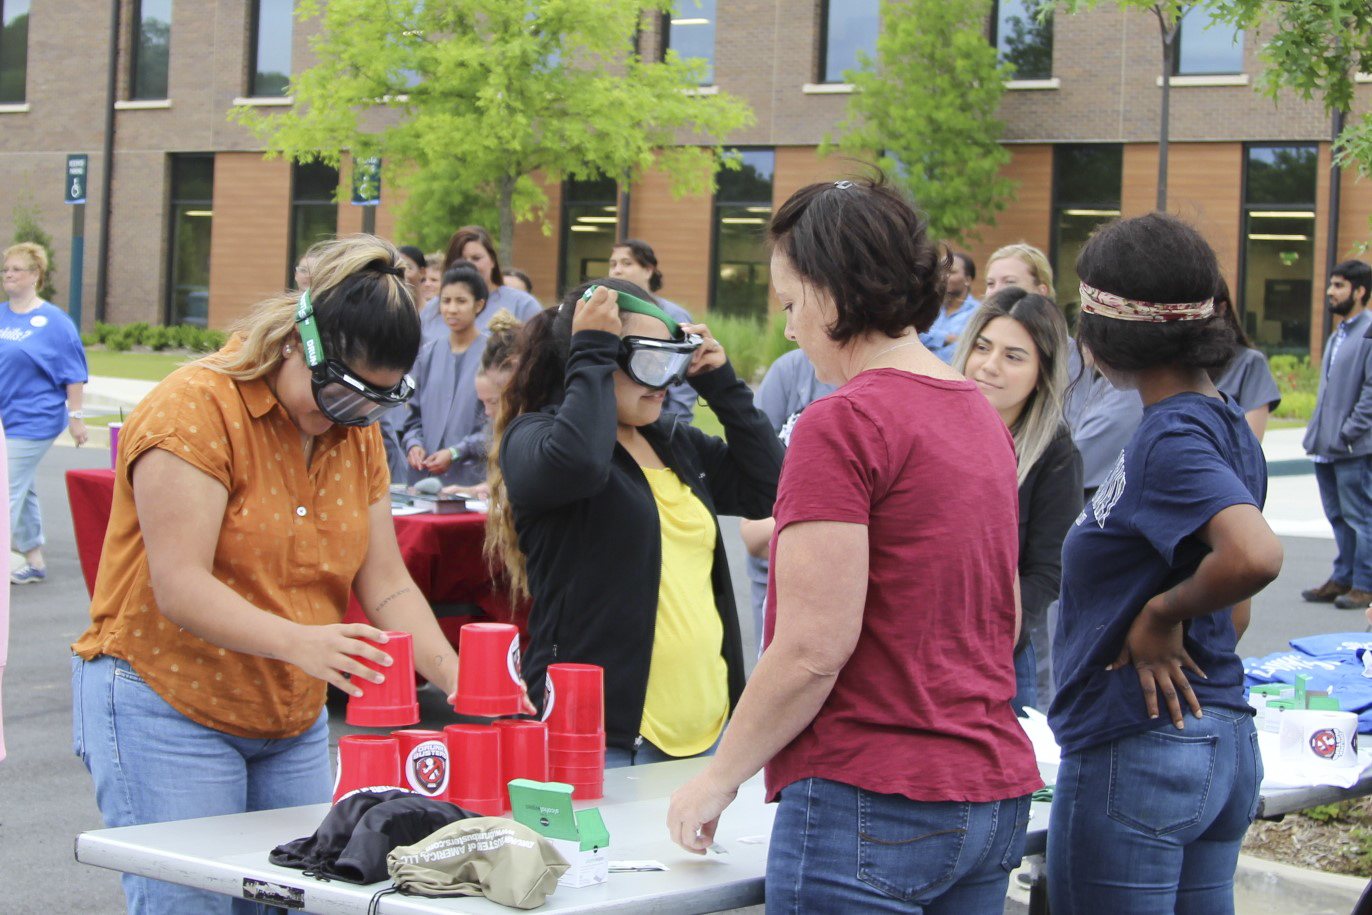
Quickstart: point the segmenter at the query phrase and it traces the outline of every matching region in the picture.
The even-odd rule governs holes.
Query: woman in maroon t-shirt
[[[767,863],[768,912],[906,910],[966,913],[1001,912],[1008,881],[1022,854],[1031,792],[1041,786],[1031,746],[1009,706],[1016,687],[1012,656],[1018,627],[1016,459],[1008,430],[979,390],[923,347],[916,332],[929,326],[941,304],[947,260],[927,238],[924,221],[895,191],[866,181],[841,181],[802,188],[779,210],[772,224],[772,280],[787,316],[787,334],[808,354],[820,379],[843,387],[809,407],[794,429],[779,488],[763,655],[708,769],[673,795],[668,825],[674,839],[689,851],[704,851],[738,787],[765,765],[768,800],[780,799]]]

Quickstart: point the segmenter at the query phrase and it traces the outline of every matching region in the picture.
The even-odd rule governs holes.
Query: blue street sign
[[[87,200],[87,185],[88,157],[84,154],[68,154],[67,159],[64,186],[64,201],[68,204],[85,204]]]

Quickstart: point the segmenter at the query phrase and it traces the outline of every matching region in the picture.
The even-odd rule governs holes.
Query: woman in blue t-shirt
[[[1262,766],[1244,687],[1231,608],[1264,588],[1281,571],[1282,547],[1260,514],[1267,487],[1264,456],[1240,409],[1221,398],[1207,371],[1226,364],[1236,344],[1232,331],[1213,307],[1219,273],[1215,254],[1199,233],[1175,217],[1154,213],[1105,226],[1086,244],[1076,264],[1083,302],[1077,337],[1104,376],[1118,388],[1138,390],[1144,417],[1106,480],[1075,522],[1064,544],[1061,608],[1053,653],[1058,692],[1048,716],[1062,751],[1048,841],[1051,906],[1056,915],[1107,912],[1233,912],[1232,883],[1241,841],[1256,809]]]
[[[0,417],[4,421],[8,445],[7,463],[11,549],[23,556],[23,563],[9,575],[12,584],[38,583],[47,579],[41,547],[45,543],[35,482],[37,467],[56,437],[66,428],[79,446],[88,439],[82,411],[83,389],[88,377],[84,350],[77,330],[64,311],[43,300],[38,293],[49,268],[45,250],[35,243],[21,243],[4,250],[3,285],[7,301],[0,308]]]

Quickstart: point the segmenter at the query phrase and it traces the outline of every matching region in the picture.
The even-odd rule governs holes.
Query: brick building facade
[[[119,0],[116,29],[110,4],[84,0],[0,0],[0,201],[0,238],[10,238],[16,208],[29,207],[55,239],[59,290],[67,290],[72,218],[57,190],[67,153],[86,153],[91,161],[85,241],[84,321],[195,321],[221,327],[286,280],[295,250],[323,231],[354,232],[362,225],[361,209],[327,201],[327,186],[340,177],[262,157],[256,138],[226,117],[234,104],[289,105],[285,79],[311,65],[309,37],[316,24],[290,21],[291,0]],[[748,100],[757,121],[727,141],[745,153],[746,173],[724,176],[717,196],[671,197],[665,176],[647,173],[620,197],[602,182],[549,185],[551,236],[530,224],[516,229],[514,264],[531,273],[541,299],[598,267],[618,231],[653,243],[667,279],[663,294],[694,311],[758,312],[767,309],[765,258],[756,240],[769,212],[801,185],[842,175],[853,163],[819,157],[817,148],[843,116],[851,92],[833,76],[840,62],[875,36],[878,0],[681,0],[674,20],[646,23],[639,48],[647,56],[668,45],[710,59],[715,87]],[[1183,67],[1172,83],[1169,209],[1195,221],[1215,246],[1256,340],[1271,350],[1319,350],[1323,326],[1324,267],[1329,239],[1329,122],[1319,104],[1287,96],[1275,104],[1255,92],[1261,35],[1246,34],[1236,43],[1189,20],[1183,27]],[[1001,109],[1018,198],[968,249],[980,263],[998,245],[1024,239],[1049,251],[1070,293],[1070,264],[1084,235],[1101,219],[1149,211],[1155,199],[1161,52],[1153,19],[1106,6],[1091,13],[1056,17],[1037,72],[1010,84]],[[1372,189],[1349,173],[1343,183],[1335,254],[1345,257],[1369,236]],[[993,9],[990,36],[1026,5],[1022,0],[1001,0]],[[383,203],[375,215],[378,234],[391,235],[393,212]],[[106,198],[106,119],[112,123],[112,181]],[[1372,85],[1359,86],[1359,109],[1372,100]]]

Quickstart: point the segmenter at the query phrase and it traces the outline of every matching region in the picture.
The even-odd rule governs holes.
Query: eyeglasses
[[[384,413],[406,402],[414,393],[415,385],[411,375],[405,375],[399,384],[389,389],[380,389],[357,377],[343,363],[329,359],[325,355],[312,306],[310,290],[306,289],[302,295],[296,316],[296,327],[301,337],[306,363],[312,374],[312,390],[317,406],[330,421],[343,426],[366,426],[377,422]]]

